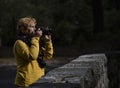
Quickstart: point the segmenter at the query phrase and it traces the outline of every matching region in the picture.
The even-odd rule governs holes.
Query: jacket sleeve
[[[45,48],[43,49],[44,53],[44,60],[51,59],[52,59],[53,55],[53,47],[52,40],[50,41],[45,43]]]
[[[39,52],[39,37],[33,37],[31,40],[31,47],[28,47],[27,44],[26,45],[23,41],[19,40],[17,41],[16,45],[16,49],[15,50],[17,51],[17,55],[27,60],[32,60],[37,59]]]

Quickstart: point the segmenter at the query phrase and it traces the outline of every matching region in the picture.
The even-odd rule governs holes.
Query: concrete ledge
[[[65,87],[59,87],[61,86],[57,84],[67,85],[70,84],[74,84],[74,86],[71,86],[68,88],[108,88],[108,82],[107,73],[107,69],[106,65],[107,63],[107,59],[105,55],[103,54],[92,54],[90,55],[84,55],[80,56],[74,60],[73,60],[69,63],[62,66],[63,67],[56,68],[49,72],[42,78],[37,82],[40,83],[44,83],[51,84],[51,87],[48,88],[67,88]],[[76,84],[76,87],[75,86]]]

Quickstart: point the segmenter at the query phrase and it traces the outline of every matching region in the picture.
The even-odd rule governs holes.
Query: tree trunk
[[[93,24],[94,22],[93,29],[94,29],[93,32],[95,36],[97,33],[103,32],[104,28],[104,22],[103,11],[102,4],[102,0],[92,0],[93,14]]]

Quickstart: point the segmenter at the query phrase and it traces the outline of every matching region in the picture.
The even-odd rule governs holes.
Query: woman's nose
[[[36,29],[37,28],[34,28],[34,32]]]

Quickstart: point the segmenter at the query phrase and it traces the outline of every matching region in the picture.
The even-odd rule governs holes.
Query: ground
[[[8,58],[0,58],[0,87],[3,88],[15,88],[14,83],[15,76],[16,72],[16,63],[14,58],[12,57]],[[47,72],[55,68],[63,65],[67,63],[76,57],[55,57],[51,60],[47,61],[47,66],[48,64],[46,71]],[[43,83],[42,86],[44,86]]]

